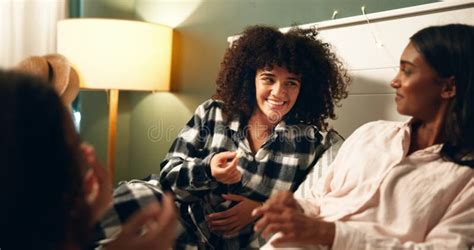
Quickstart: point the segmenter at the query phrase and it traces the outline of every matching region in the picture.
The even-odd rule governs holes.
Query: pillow
[[[295,192],[294,196],[298,198],[304,198],[310,196],[312,191],[322,191],[324,178],[329,171],[329,167],[335,158],[338,151],[344,140],[344,139],[335,129],[331,129],[324,135],[324,145],[326,149],[310,171],[304,180]]]

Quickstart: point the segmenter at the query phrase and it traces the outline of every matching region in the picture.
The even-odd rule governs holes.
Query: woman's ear
[[[441,97],[447,99],[449,99],[455,96],[456,94],[456,87],[455,80],[454,76],[453,76],[446,78],[443,82],[443,88],[441,93]]]

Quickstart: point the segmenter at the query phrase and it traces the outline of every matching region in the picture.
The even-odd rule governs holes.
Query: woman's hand
[[[109,207],[111,203],[112,199],[112,185],[109,177],[104,167],[98,162],[96,157],[95,152],[92,146],[85,144],[81,144],[81,150],[86,164],[90,167],[87,171],[84,177],[84,184],[86,199],[87,202],[91,208],[92,214],[92,219],[91,223],[93,224],[101,218]]]
[[[176,236],[177,215],[172,195],[166,194],[163,198],[161,209],[158,203],[153,203],[143,210],[136,212],[122,227],[121,231],[115,240],[107,244],[106,248],[110,250],[146,249],[170,249],[174,243]],[[92,211],[92,225],[100,219],[111,204],[112,198],[112,185],[109,177],[106,171],[97,160],[93,147],[85,144],[80,146],[86,163],[91,168],[87,170],[84,179],[84,184],[86,199]]]
[[[106,250],[127,250],[131,249],[152,250],[171,249],[174,243],[176,236],[177,217],[176,210],[172,196],[166,193],[162,200],[162,204],[161,209],[158,203],[153,203],[143,210],[137,212],[124,224],[120,233],[117,238],[106,245]]]
[[[223,233],[225,237],[229,237],[237,235],[245,226],[251,223],[254,219],[251,214],[254,209],[261,205],[261,203],[247,198],[239,195],[229,194],[224,194],[223,196],[226,200],[238,202],[239,203],[229,209],[222,212],[214,213],[208,215],[208,222],[209,226],[212,231],[218,231]]]
[[[239,182],[241,179],[241,173],[238,171],[237,166],[238,159],[235,152],[225,151],[227,152],[216,153],[212,158],[210,163],[211,171],[211,175],[219,182],[226,184],[233,184]]]
[[[290,192],[282,192],[273,196],[260,207],[254,210],[252,215],[260,218],[255,225],[254,230],[261,233],[262,237],[267,238],[278,232],[282,233],[278,238],[272,239],[271,244],[275,246],[280,246],[283,244],[291,243],[301,245],[323,245],[332,246],[335,234],[335,224],[322,221],[318,219],[310,217],[304,214],[302,210]]]
[[[276,194],[271,196],[264,204],[268,206],[279,206],[291,208],[298,211],[303,212],[303,210],[299,204],[294,197],[292,192],[288,191],[277,192]]]

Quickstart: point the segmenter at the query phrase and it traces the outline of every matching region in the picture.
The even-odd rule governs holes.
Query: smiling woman
[[[331,51],[329,45],[319,40],[315,29],[294,29],[284,34],[273,27],[253,26],[246,29],[243,34],[225,53],[217,80],[216,94],[197,108],[194,115],[180,132],[161,165],[160,187],[175,194],[184,230],[177,238],[175,249],[238,249],[259,248],[265,240],[253,232],[254,219],[251,215],[251,211],[262,204],[271,194],[280,191],[295,191],[324,151],[321,132],[326,129],[328,118],[333,118],[335,105],[347,95],[346,89],[349,81],[341,63]],[[140,197],[123,197],[118,190],[114,208],[101,222],[102,230],[107,238],[117,232],[118,217],[127,217],[131,209],[124,209],[123,203],[142,204]],[[157,178],[153,176],[149,182],[156,186]]]
[[[425,120],[441,119],[445,112],[445,108],[441,108],[443,98],[451,98],[455,93],[453,77],[443,78],[435,71],[431,67],[413,43],[409,43],[401,55],[399,72],[390,84],[396,91],[396,95],[395,99],[397,106],[397,111],[401,114],[421,118]]]
[[[328,118],[334,118],[334,106],[347,95],[346,88],[349,81],[341,64],[326,44],[319,40],[315,29],[296,29],[283,33],[274,28],[262,26],[254,26],[246,29],[243,34],[226,52],[218,76],[216,93],[213,98],[198,107],[194,116],[178,136],[163,163],[160,181],[163,188],[174,192],[180,205],[186,230],[177,241],[178,247],[192,246],[201,248],[236,249],[259,247],[262,243],[252,230],[253,219],[249,213],[274,192],[284,190],[295,191],[317,160],[323,150],[320,131],[326,129]],[[236,150],[243,152],[236,156]]]
[[[299,94],[301,86],[300,77],[290,72],[286,69],[278,66],[275,66],[257,70],[255,82],[256,82],[256,93],[257,107],[252,118],[256,118],[261,117],[259,122],[271,126],[278,122],[291,110],[295,103]]]

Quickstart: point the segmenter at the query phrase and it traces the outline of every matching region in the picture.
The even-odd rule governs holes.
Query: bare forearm
[[[324,245],[330,247],[332,247],[334,241],[335,235],[335,229],[336,231],[335,223],[331,222],[326,222],[320,221],[320,227],[319,225],[320,231],[317,238],[318,238],[319,244]]]

